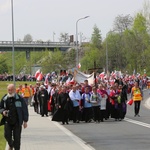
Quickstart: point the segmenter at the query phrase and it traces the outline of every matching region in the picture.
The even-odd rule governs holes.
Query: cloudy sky
[[[53,41],[57,41],[60,36],[60,33],[67,33],[70,35],[75,35],[76,31],[76,24],[77,20],[86,16],[91,16],[85,19],[78,22],[78,32],[81,33],[84,41],[88,41],[92,35],[94,24],[101,30],[102,37],[104,38],[107,32],[113,28],[113,23],[115,19],[118,15],[129,15],[133,16],[142,9],[143,9],[143,5],[145,0],[13,0],[14,4],[14,32],[15,40],[23,39],[26,34],[31,34],[34,40],[41,40],[45,41],[49,40]],[[0,0],[0,41],[7,41],[12,40],[12,36],[11,27],[12,27],[11,20],[11,0]]]

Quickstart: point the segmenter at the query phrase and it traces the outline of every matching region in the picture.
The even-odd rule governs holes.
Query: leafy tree
[[[45,57],[43,62],[41,63],[43,70],[42,68],[43,72],[47,73],[45,72],[47,72],[56,70],[55,71],[62,69],[60,68],[65,68],[64,57],[63,53],[60,51],[56,49],[54,52],[48,52],[48,53],[47,57]]]
[[[103,67],[103,60],[105,60],[101,57],[103,56],[102,53],[102,40],[101,36],[100,31],[96,25],[93,28],[93,33],[91,39],[91,43],[88,44],[81,48],[83,49],[82,51],[82,55],[83,57],[81,59],[81,65],[82,65],[81,69],[84,70],[88,70],[89,68],[93,68],[94,66],[94,62],[96,62],[98,68],[99,67]]]
[[[146,20],[146,22],[148,33],[150,33],[150,2],[149,1],[145,1],[143,7],[143,9],[141,11],[142,14]]]
[[[93,29],[93,33],[91,38],[91,42],[96,48],[100,49],[101,47],[102,40],[101,35],[101,33],[99,32],[101,32],[97,26],[95,25]]]
[[[135,16],[133,25],[131,30],[127,30],[124,34],[124,38],[126,43],[125,47],[126,51],[126,57],[128,61],[128,64],[130,64],[130,68],[133,70],[135,69],[136,71],[141,72],[142,72],[144,66],[146,62],[144,61],[146,58],[147,57],[144,52],[148,45],[149,37],[148,33],[147,32],[146,20],[142,14],[141,13],[137,13],[137,15]]]
[[[75,66],[76,61],[75,63],[76,52],[75,49],[72,49],[68,50],[68,51],[64,53],[64,62],[67,69],[67,65],[68,67],[69,68],[74,68]]]
[[[81,65],[82,65],[81,69],[83,70],[87,70],[94,67],[94,60],[96,63],[98,68],[99,67],[103,67],[102,63],[103,59],[101,56],[101,53],[99,49],[92,45],[90,45],[86,51],[83,58],[81,60]]]
[[[6,58],[2,57],[2,54],[0,57],[0,74],[2,74],[6,72],[8,72],[8,68],[6,60]]]

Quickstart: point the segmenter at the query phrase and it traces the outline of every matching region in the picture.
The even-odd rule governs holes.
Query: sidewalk
[[[29,107],[29,119],[28,126],[26,129],[22,129],[21,149],[22,150],[50,150],[48,149],[57,150],[68,150],[66,149],[75,150],[93,150],[95,149],[89,146],[90,145],[85,144],[85,142],[76,136],[68,130],[60,123],[52,121],[51,122],[51,117],[42,117],[34,112],[33,109],[33,107]],[[8,144],[6,147],[6,150],[8,150]]]

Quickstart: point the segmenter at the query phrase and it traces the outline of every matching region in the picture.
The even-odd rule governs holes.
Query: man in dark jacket
[[[38,93],[38,98],[40,105],[40,113],[43,118],[45,114],[47,117],[48,115],[48,102],[49,98],[48,93],[43,84],[42,86],[41,84],[40,89]]]
[[[64,123],[68,124],[69,115],[69,111],[71,106],[70,105],[71,99],[70,101],[69,95],[66,91],[66,87],[64,87],[66,86],[62,87],[62,92],[59,94],[58,99],[58,104],[60,111],[61,109],[62,115],[62,124],[66,124]]]
[[[25,129],[27,127],[28,117],[29,116],[27,106],[24,99],[19,95],[15,93],[15,87],[13,84],[9,84],[7,88],[8,92],[8,94],[4,95],[0,103],[0,112],[3,116],[2,120],[1,121],[1,125],[4,124],[4,135],[7,141],[9,146],[9,150],[12,150],[13,148],[16,150],[20,150],[21,138],[22,124]]]

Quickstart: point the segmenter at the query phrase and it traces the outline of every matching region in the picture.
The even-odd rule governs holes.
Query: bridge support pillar
[[[31,67],[30,54],[30,50],[26,50],[26,59],[29,63],[29,72],[31,76]]]
[[[30,58],[30,51],[28,49],[26,52],[26,58],[29,62]]]

